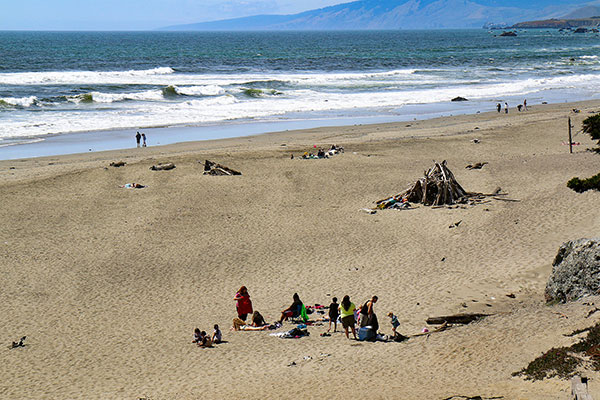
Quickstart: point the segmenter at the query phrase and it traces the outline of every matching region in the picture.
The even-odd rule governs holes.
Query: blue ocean
[[[598,98],[600,86],[600,36],[594,33],[578,34],[553,30],[518,31],[518,37],[499,37],[497,32],[482,30],[438,30],[426,31],[292,32],[0,32],[0,146],[42,140],[49,135],[83,132],[92,136],[100,131],[175,126],[209,126],[258,122],[298,121],[305,119],[330,120],[360,118],[405,119],[416,114],[489,111],[500,101],[514,105],[526,98],[529,104]],[[449,101],[457,95],[470,101],[459,104]]]

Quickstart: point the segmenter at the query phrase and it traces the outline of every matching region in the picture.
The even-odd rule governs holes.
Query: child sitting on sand
[[[219,328],[218,324],[215,324],[214,327],[214,331],[211,339],[213,343],[214,343],[218,344],[222,342],[222,333]]]
[[[334,325],[334,332],[337,332],[337,320],[339,316],[339,305],[337,302],[337,298],[333,296],[332,302],[329,307],[329,327],[327,331],[328,332],[330,332],[332,321]]]
[[[391,312],[389,312],[387,316],[391,318],[391,323],[393,327],[392,330],[394,337],[398,335],[398,334],[396,331],[400,324],[397,317]]]
[[[200,330],[198,329],[200,328],[195,328],[194,333],[194,337],[192,343],[194,343],[198,344],[202,343],[203,338]]]
[[[212,347],[212,339],[207,335],[208,334],[204,331],[201,332],[202,339],[201,343],[198,343],[198,346],[203,347]]]

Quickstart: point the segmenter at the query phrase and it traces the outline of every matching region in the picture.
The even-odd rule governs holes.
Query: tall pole
[[[569,145],[570,153],[573,153],[572,146],[572,130],[571,119],[569,116],[568,121],[568,125],[569,141]]]

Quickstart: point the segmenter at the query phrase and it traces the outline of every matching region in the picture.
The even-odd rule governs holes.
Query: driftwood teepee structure
[[[406,190],[394,196],[377,201],[378,208],[388,208],[400,203],[409,202],[435,206],[440,205],[451,205],[457,203],[464,202],[468,199],[469,195],[458,182],[451,171],[447,166],[446,161],[441,163],[435,162],[435,164],[429,171],[425,171],[425,176],[415,182]]]

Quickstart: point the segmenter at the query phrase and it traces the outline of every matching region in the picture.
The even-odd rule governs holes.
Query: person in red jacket
[[[247,289],[245,286],[242,286],[235,295],[234,300],[236,301],[236,305],[238,316],[241,320],[246,321],[247,315],[253,313],[252,303]]]

